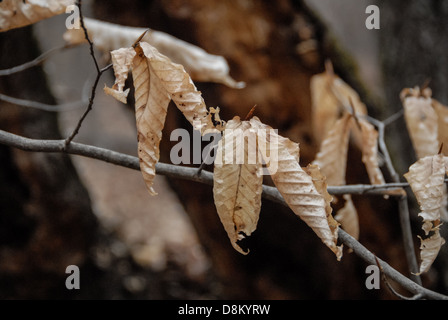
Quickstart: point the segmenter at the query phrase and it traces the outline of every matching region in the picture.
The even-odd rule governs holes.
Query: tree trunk
[[[432,90],[432,97],[446,105],[448,104],[448,58],[447,54],[448,46],[446,39],[448,32],[448,2],[439,0],[421,1],[410,1],[398,0],[396,1],[379,1],[382,17],[380,38],[381,44],[385,94],[385,100],[389,110],[386,112],[390,115],[402,109],[402,105],[399,96],[402,89],[422,86],[430,79],[429,86]],[[389,142],[399,174],[406,173],[410,165],[417,160],[411,144],[404,119],[402,118],[393,123],[388,130]],[[442,248],[429,273],[432,285],[440,292],[448,292],[448,279],[446,271],[448,267],[448,249],[446,245]],[[418,205],[414,203],[412,214],[415,234],[421,233],[422,220],[416,216],[419,211]],[[441,230],[442,237],[446,239],[448,235],[446,225],[442,225]]]

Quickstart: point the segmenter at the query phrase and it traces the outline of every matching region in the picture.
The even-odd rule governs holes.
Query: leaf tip
[[[119,101],[125,104],[127,104],[127,96],[130,90],[129,88],[124,91],[116,90],[114,87],[110,88],[105,85],[104,90],[105,94],[109,95],[113,97]]]

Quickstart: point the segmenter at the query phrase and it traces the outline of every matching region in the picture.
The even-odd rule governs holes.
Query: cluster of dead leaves
[[[125,104],[130,90],[124,85],[130,71],[133,78],[139,156],[142,174],[151,195],[155,195],[153,183],[159,158],[159,147],[169,102],[173,101],[193,127],[203,134],[212,130],[222,131],[216,154],[214,173],[214,198],[218,214],[233,246],[240,253],[247,254],[237,242],[256,231],[261,205],[264,163],[278,190],[294,213],[310,226],[326,246],[334,252],[338,260],[342,257],[342,246],[336,246],[339,224],[356,239],[360,235],[357,212],[350,195],[344,195],[342,199],[334,198],[327,192],[327,185],[340,186],[346,184],[347,155],[350,138],[362,153],[362,159],[372,184],[385,184],[380,167],[378,144],[378,131],[367,120],[367,110],[356,92],[334,74],[331,65],[327,63],[327,71],[312,78],[311,85],[314,136],[319,143],[320,149],[313,163],[302,169],[300,162],[300,145],[284,137],[255,117],[244,120],[236,117],[226,123],[220,120],[216,109],[208,108],[192,80],[218,82],[233,88],[243,88],[245,83],[236,81],[230,77],[228,64],[223,57],[210,54],[197,47],[158,31],[116,25],[84,17],[84,24],[91,39],[96,46],[111,57],[116,79],[112,88],[105,87],[105,92]],[[421,240],[421,260],[420,273],[427,271],[435,259],[444,241],[439,232],[441,221],[448,220],[446,187],[444,181],[448,166],[448,158],[441,153],[448,147],[448,108],[431,98],[430,89],[404,89],[401,95],[405,118],[418,159],[405,175],[419,203],[426,238]],[[74,4],[74,0],[7,0],[0,2],[0,32],[22,27],[64,12],[68,6]],[[74,28],[63,35],[68,45],[80,44],[86,41],[83,30]],[[331,204],[341,200],[345,203],[333,218]],[[241,162],[234,158],[242,144],[243,148]]]
[[[416,87],[403,89],[400,96],[403,103],[404,114],[408,130],[418,161],[409,168],[409,172],[404,175],[417,199],[421,211],[419,215],[423,220],[422,228],[426,237],[421,239],[420,251],[421,261],[419,273],[427,272],[436,258],[445,241],[440,235],[439,229],[442,221],[448,221],[447,205],[448,201],[447,190],[445,182],[445,177],[447,170],[448,158],[443,156],[443,152],[448,145],[448,108],[432,98],[432,91],[427,87],[422,89]]]
[[[311,166],[304,170],[299,163],[299,145],[279,135],[270,127],[264,124],[256,117],[243,121],[237,117],[215,127],[213,110],[208,110],[200,94],[182,65],[173,62],[148,43],[140,41],[133,46],[111,51],[116,80],[112,88],[105,87],[105,92],[124,103],[130,89],[124,89],[125,81],[130,70],[134,81],[136,117],[138,136],[138,152],[143,176],[150,193],[154,195],[153,182],[156,173],[155,168],[159,158],[159,144],[161,139],[168,103],[172,100],[196,130],[200,130],[202,134],[211,130],[218,130],[224,132],[216,153],[214,176],[214,197],[219,217],[235,249],[246,255],[237,242],[252,233],[256,228],[260,211],[263,177],[261,173],[263,163],[270,163],[267,167],[276,186],[294,212],[312,228],[321,239],[336,255],[339,260],[342,255],[342,247],[337,247],[337,232],[338,224],[332,218],[330,205],[331,197],[327,192],[325,178],[320,172],[317,166]],[[241,144],[234,141],[243,141],[250,140],[255,148],[243,147],[243,154],[239,162],[228,154],[236,155]],[[278,157],[275,161],[271,158],[274,154]]]
[[[337,238],[338,224],[332,217],[330,204],[332,197],[328,194],[326,180],[317,166],[311,165],[303,169],[299,163],[299,145],[279,135],[270,127],[264,124],[256,117],[242,122],[239,117],[235,117],[226,124],[223,136],[218,145],[214,171],[214,198],[218,213],[221,220],[234,248],[241,253],[246,254],[236,242],[251,234],[256,228],[261,207],[261,199],[263,178],[262,173],[262,162],[268,163],[267,168],[275,185],[293,212],[312,228],[319,237],[335,254],[338,260],[342,257],[342,246],[337,246]],[[236,161],[237,148],[242,148],[243,155],[240,162]]]
[[[401,94],[404,110],[404,114],[410,137],[419,160],[409,168],[409,172],[404,175],[417,199],[421,210],[419,215],[423,220],[422,228],[427,238],[421,240],[420,253],[421,261],[419,273],[426,272],[436,258],[441,247],[446,242],[440,235],[439,229],[442,221],[448,221],[447,206],[448,200],[445,179],[447,160],[441,152],[448,146],[448,108],[432,98],[430,88],[421,89],[417,87],[412,89],[404,89]],[[327,71],[312,78],[311,85],[314,135],[320,144],[320,149],[313,163],[319,166],[329,185],[344,185],[347,165],[347,152],[351,134],[354,144],[362,151],[362,156],[371,184],[384,184],[385,180],[380,169],[378,146],[378,132],[366,119],[367,112],[357,93],[332,72],[331,65],[327,64]],[[348,233],[357,238],[359,234],[358,216],[350,195],[343,195],[344,206],[335,214],[335,218]],[[333,204],[340,199],[335,198]]]
[[[328,185],[341,186],[346,184],[347,155],[351,135],[355,144],[362,151],[362,160],[365,165],[371,184],[384,184],[385,180],[380,169],[378,147],[378,132],[366,119],[367,109],[357,93],[333,72],[331,64],[327,63],[325,72],[314,76],[311,81],[312,107],[312,114],[314,135],[320,145],[320,149],[313,163],[320,167],[321,171],[326,177]],[[342,196],[345,205],[336,213],[335,218],[347,232],[355,238],[359,238],[359,226],[357,212],[350,194]],[[334,203],[341,199],[335,198]]]

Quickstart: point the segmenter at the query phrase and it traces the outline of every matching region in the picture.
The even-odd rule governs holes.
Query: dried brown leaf
[[[11,29],[23,27],[65,12],[67,6],[74,4],[74,0],[29,0],[25,1],[21,0],[5,0],[0,2],[0,33]]]
[[[156,194],[152,187],[155,174],[155,166],[159,159],[159,146],[169,103],[172,99],[195,129],[203,131],[214,128],[212,121],[201,95],[182,66],[174,63],[165,56],[161,54],[153,47],[147,43],[141,42],[134,48],[124,48],[116,50],[111,53],[116,80],[112,88],[105,88],[105,92],[125,103],[128,90],[123,90],[125,81],[132,62],[132,70],[135,93],[135,111],[138,136],[138,152],[142,174],[151,195]]]
[[[367,109],[365,105],[360,99],[359,95],[351,87],[330,70],[325,71],[327,72],[313,76],[311,80],[312,113],[313,129],[314,136],[318,143],[320,145],[327,135],[341,114],[350,113],[354,111],[357,116],[367,115]],[[358,132],[354,131],[354,136],[355,142],[357,146],[361,147],[361,139]]]
[[[115,82],[114,86],[111,88],[105,87],[104,89],[105,93],[112,96],[121,102],[127,104],[127,96],[130,89],[124,90],[125,82],[128,77],[128,74],[132,67],[133,62],[136,54],[134,48],[122,48],[111,52],[111,56],[113,65],[114,66]]]
[[[409,183],[412,190],[415,195],[421,210],[418,216],[422,217],[424,222],[429,221],[435,221],[440,219],[440,210],[443,204],[444,191],[445,164],[443,155],[439,154],[438,155],[425,157],[410,166],[408,174],[407,172],[404,176]],[[429,230],[425,230],[426,234],[428,234]]]
[[[325,206],[327,221],[329,225],[330,229],[335,237],[337,238],[337,235],[339,224],[332,215],[332,209],[331,204],[333,197],[329,194],[327,189],[328,185],[327,186],[326,177],[322,173],[317,165],[309,164],[304,170],[312,179],[314,185],[318,193],[322,195],[325,201]]]
[[[312,115],[313,135],[319,145],[320,145],[328,132],[329,132],[341,113],[341,108],[338,100],[331,91],[329,77],[327,73],[322,73],[312,77],[310,83],[312,107]]]
[[[442,104],[436,100],[432,98],[432,105],[437,115],[438,121],[438,139],[439,143],[443,143],[442,152],[443,154],[448,155],[448,107]]]
[[[261,162],[257,160],[256,137],[255,132],[251,130],[251,124],[247,121],[241,122],[238,116],[227,123],[223,136],[219,143],[214,168],[214,185],[213,189],[214,199],[218,214],[233,246],[237,251],[243,254],[248,254],[236,242],[250,235],[256,230],[261,206],[261,200],[263,177],[261,174]],[[242,158],[238,162],[238,152],[241,152]],[[244,144],[245,137],[249,140]],[[230,155],[230,159],[225,158]]]
[[[142,41],[148,43],[156,48],[162,54],[168,57],[174,62],[183,65],[191,77],[196,81],[203,81],[221,83],[233,88],[242,88],[245,86],[244,82],[236,82],[229,74],[229,67],[227,62],[224,57],[210,54],[198,47],[163,32],[153,30],[149,30],[144,36]],[[89,35],[95,46],[106,53],[119,48],[124,48],[131,47],[134,42],[148,29],[142,28],[124,26],[110,23],[88,18],[84,18],[84,23]],[[86,42],[82,29],[71,29],[66,31],[63,37],[66,42],[74,45]]]
[[[160,85],[161,91],[157,94],[166,96],[173,101],[188,121],[192,124],[194,129],[204,131],[202,130],[214,128],[208,116],[208,112],[200,91],[197,90],[190,77],[182,65],[174,63],[167,57],[158,52],[158,50],[149,44],[141,41],[136,48],[137,54],[140,58],[146,58],[144,64],[152,78],[156,78]]]
[[[362,140],[362,160],[365,165],[371,184],[384,184],[385,180],[383,175],[379,167],[378,142],[378,133],[374,126],[372,125],[364,119],[360,118],[358,122],[361,128]]]
[[[406,179],[409,183],[414,194],[419,204],[421,212],[418,214],[423,220],[422,228],[427,236],[432,232],[435,234],[430,237],[425,239],[421,239],[421,258],[420,273],[427,271],[435,259],[444,241],[439,234],[439,225],[443,208],[446,203],[446,191],[444,181],[446,170],[446,164],[447,160],[441,153],[433,156],[428,156],[420,159],[409,168],[409,172],[404,175]]]
[[[160,155],[159,147],[162,136],[162,130],[164,125],[170,98],[165,89],[161,80],[154,73],[151,68],[151,62],[141,53],[135,56],[132,73],[135,91],[134,93],[135,99],[135,109],[136,123],[138,135],[138,154],[140,161],[140,165],[142,174],[149,191],[153,195],[157,194],[152,187],[155,174],[155,167]]]
[[[325,196],[319,193],[316,188],[311,177],[300,166],[295,156],[291,154],[288,148],[283,141],[273,129],[261,123],[257,117],[253,117],[250,121],[253,127],[257,128],[258,142],[258,147],[263,155],[270,154],[270,161],[273,161],[273,154],[277,157],[276,165],[269,165],[268,167],[273,181],[279,191],[292,211],[311,227],[318,236],[335,254],[339,261],[342,256],[342,247],[337,247],[337,230],[332,230],[327,219],[327,205]]]
[[[431,97],[421,92],[419,88],[413,89],[404,89],[401,94],[403,100],[404,114],[409,134],[418,159],[428,156],[431,156],[437,154],[440,147],[438,136],[438,117],[432,105],[432,101]]]
[[[324,175],[326,176],[328,184],[333,186],[344,185],[345,181],[347,161],[347,156],[349,141],[350,130],[352,123],[350,114],[346,113],[342,118],[337,120],[332,129],[328,133],[321,145],[320,150],[316,156],[316,159],[312,162],[317,165],[318,165]]]
[[[438,228],[431,237],[425,239],[421,239],[420,254],[421,262],[418,275],[427,271],[428,271],[434,261],[437,257],[441,247],[446,241],[441,237]]]

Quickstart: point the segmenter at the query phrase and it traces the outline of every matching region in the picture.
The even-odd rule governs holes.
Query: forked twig
[[[79,8],[80,22],[81,28],[83,29],[85,38],[89,45],[90,54],[94,62],[97,73],[96,78],[92,87],[88,105],[85,111],[79,120],[75,128],[69,136],[65,141],[65,148],[69,145],[78,133],[81,127],[83,122],[89,113],[92,109],[95,97],[97,87],[100,79],[103,73],[112,67],[112,63],[102,69],[100,69],[98,62],[95,56],[94,48],[93,43],[90,39],[88,32],[85,26],[82,11],[82,0],[77,0],[76,4]]]
[[[8,76],[16,73],[21,72],[33,67],[40,65],[52,55],[60,51],[62,51],[73,47],[76,45],[67,44],[59,47],[53,48],[43,53],[39,56],[36,58],[32,60],[17,66],[11,67],[13,68],[4,69],[0,70],[0,76]]]
[[[381,276],[384,282],[387,286],[391,292],[399,298],[403,300],[416,300],[421,299],[424,297],[422,293],[418,293],[411,297],[407,297],[397,292],[392,286],[389,282],[387,276],[384,272],[383,268],[380,263],[378,259],[375,254],[375,260],[378,267],[380,271]]]
[[[418,266],[413,239],[409,214],[408,202],[406,192],[398,198],[399,212],[399,217],[402,234],[404,248],[411,279],[413,279],[416,283],[421,284],[421,277],[415,274],[418,272]],[[383,154],[387,169],[394,183],[400,183],[400,179],[398,174],[395,169],[387,147],[385,141],[385,124],[371,117],[367,117],[370,122],[378,128],[378,144],[382,154]]]

